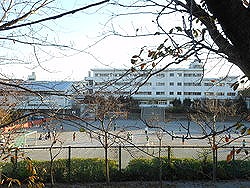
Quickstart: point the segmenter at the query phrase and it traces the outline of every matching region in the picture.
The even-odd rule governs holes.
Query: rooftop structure
[[[27,80],[31,81],[35,81],[36,80],[36,76],[35,72],[31,72],[33,73],[30,75],[28,75],[28,79]]]

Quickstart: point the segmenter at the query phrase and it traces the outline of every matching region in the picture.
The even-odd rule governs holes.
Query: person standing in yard
[[[51,139],[51,136],[50,129],[47,134],[47,139]]]
[[[148,132],[148,127],[145,127],[145,133],[147,136]]]
[[[132,142],[133,141],[133,137],[132,133],[128,132],[127,135],[127,140]]]
[[[76,137],[76,133],[74,132],[72,136],[72,140],[75,141]]]
[[[243,139],[242,144],[243,147],[247,146],[246,145],[246,141],[247,140]]]
[[[146,145],[149,146],[149,137],[150,136],[146,135]]]
[[[133,134],[131,132],[130,137],[131,142],[133,142]]]
[[[172,130],[171,136],[173,142],[174,139],[174,132]]]

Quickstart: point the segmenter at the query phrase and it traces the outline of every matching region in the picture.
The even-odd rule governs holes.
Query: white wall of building
[[[144,84],[138,88],[137,86],[145,81],[145,77],[142,76],[137,79],[138,74],[143,74],[143,71],[132,73],[129,75],[123,76],[127,70],[119,69],[92,69],[90,74],[86,79],[88,82],[88,88],[90,92],[105,92],[113,94],[128,95],[132,92],[133,98],[141,101],[142,105],[156,104],[159,105],[168,106],[173,99],[177,98],[183,101],[185,98],[194,99],[208,98],[225,99],[233,99],[237,96],[237,92],[232,89],[231,86],[237,79],[237,77],[217,78],[203,78],[203,70],[201,66],[197,61],[190,64],[189,68],[179,68],[167,69],[153,76]],[[133,93],[136,89],[138,89],[135,94]]]

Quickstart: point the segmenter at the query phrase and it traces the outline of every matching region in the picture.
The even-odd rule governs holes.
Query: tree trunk
[[[216,140],[216,117],[214,114],[213,121],[213,128],[212,132],[213,130],[212,142],[212,146],[213,162],[213,173],[212,178],[213,182],[216,182],[216,176],[217,170],[216,168],[217,164],[216,166],[217,162],[216,164],[217,159],[215,158],[217,158],[216,153],[217,155],[216,149],[217,151]]]
[[[107,132],[105,132],[105,148],[104,146],[105,152],[105,166],[106,180],[106,184],[109,185],[110,183],[109,168],[108,153],[108,140],[107,135],[108,137]]]
[[[224,54],[228,56],[228,60],[238,66],[245,74],[249,79],[250,77],[250,21],[250,9],[244,7],[241,0],[205,0],[207,5],[208,9],[218,21],[222,28],[226,36],[229,41],[229,43],[233,45],[233,54]]]
[[[162,183],[162,166],[163,166],[162,162],[161,153],[162,141],[163,140],[159,139],[159,154],[158,158],[159,156],[159,161],[160,165],[159,174],[160,188],[162,188],[163,184]]]
[[[52,147],[54,146],[51,146],[49,150],[50,156],[50,167],[49,167],[51,182],[49,183],[51,183],[50,187],[52,188],[54,186],[54,182],[53,169],[53,158],[52,154],[53,156],[52,151]]]

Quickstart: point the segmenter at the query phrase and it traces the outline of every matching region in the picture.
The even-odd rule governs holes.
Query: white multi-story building
[[[212,99],[233,99],[237,96],[237,92],[232,89],[231,85],[237,81],[237,77],[209,78],[203,77],[204,70],[201,63],[199,61],[195,61],[190,64],[188,68],[172,68],[166,69],[157,73],[157,70],[151,73],[152,77],[148,77],[149,73],[147,70],[134,71],[134,72],[123,69],[91,69],[89,76],[84,79],[88,82],[88,89],[90,94],[98,92],[125,96],[130,95],[135,99],[140,101],[140,106],[155,105],[165,107],[169,106],[171,102],[176,98],[182,101],[185,99],[203,99],[207,98]]]

